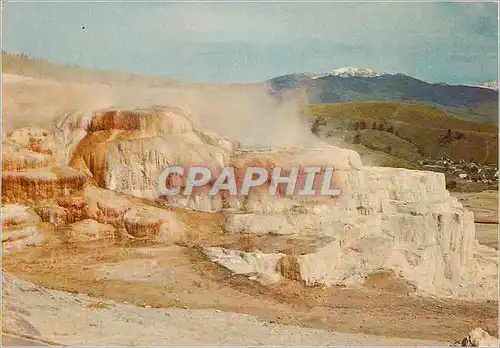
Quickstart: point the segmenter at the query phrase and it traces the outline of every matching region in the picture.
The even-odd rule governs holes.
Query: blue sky
[[[323,72],[346,66],[366,67],[381,72],[400,72],[429,81],[471,84],[497,79],[498,63],[498,24],[496,3],[380,3],[376,2],[354,3],[207,3],[124,3],[110,2],[22,3],[8,2],[3,4],[3,49],[8,52],[18,52],[60,63],[161,75],[197,82],[254,82],[293,72]]]

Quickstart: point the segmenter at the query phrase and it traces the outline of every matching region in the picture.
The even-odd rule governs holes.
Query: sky
[[[8,1],[3,4],[2,19],[2,42],[4,52],[21,53],[59,63],[159,75],[196,82],[258,82],[284,74],[300,72],[325,72],[347,66],[370,68],[381,73],[402,73],[428,81],[456,84],[470,84],[498,80],[498,11],[496,2],[485,3],[381,2],[244,2],[134,2],[16,2]]]

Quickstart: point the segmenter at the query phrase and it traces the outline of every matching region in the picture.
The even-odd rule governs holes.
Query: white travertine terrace
[[[238,144],[212,133],[199,130],[189,116],[174,107],[126,110],[114,109],[66,114],[58,123],[60,134],[40,143],[24,142],[31,137],[29,129],[11,135],[9,151],[25,154],[21,162],[12,155],[12,171],[6,178],[11,180],[12,192],[20,192],[27,197],[33,193],[31,189],[24,189],[25,182],[46,182],[46,193],[70,194],[70,190],[83,190],[83,172],[96,185],[102,188],[183,208],[223,214],[225,231],[238,234],[278,235],[295,240],[306,240],[313,246],[305,254],[285,255],[278,251],[267,254],[257,252],[249,256],[240,251],[224,251],[213,248],[206,251],[210,258],[237,273],[250,274],[257,273],[275,281],[284,276],[310,284],[354,286],[360,285],[371,274],[390,271],[414,284],[418,291],[441,296],[496,297],[496,285],[488,282],[493,276],[491,269],[498,266],[493,257],[479,264],[475,255],[480,250],[476,243],[473,214],[462,207],[446,190],[444,174],[402,169],[363,166],[358,152],[332,146],[312,147],[238,148]],[[252,167],[332,166],[336,168],[335,183],[343,192],[339,198],[317,197],[274,197],[267,195],[264,188],[252,189],[248,197],[210,197],[202,192],[196,192],[190,197],[161,197],[156,186],[157,176],[168,166],[202,166],[211,168],[214,178],[225,165],[241,170]],[[139,237],[153,232],[171,241],[181,240],[183,227],[165,228],[166,224],[175,225],[175,212],[159,213],[159,208],[111,207],[108,199],[104,193],[100,193],[85,206],[85,216],[102,224],[111,224]],[[52,220],[73,214],[72,208],[47,205],[38,210]],[[57,170],[42,168],[45,164],[42,154],[46,154],[49,165],[58,165]],[[23,172],[24,163],[30,164],[30,172]],[[56,153],[63,142],[66,153]],[[67,184],[76,180],[71,178],[78,178],[78,185]]]

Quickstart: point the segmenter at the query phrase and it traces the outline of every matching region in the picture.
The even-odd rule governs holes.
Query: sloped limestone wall
[[[250,197],[236,198],[225,212],[225,228],[230,233],[287,235],[290,239],[305,236],[329,237],[323,245],[318,245],[315,251],[304,255],[295,256],[296,261],[280,267],[283,274],[300,274],[300,279],[309,285],[321,284],[330,285],[358,285],[369,275],[384,270],[391,270],[413,283],[421,290],[436,295],[465,281],[474,262],[473,255],[475,236],[473,214],[465,209],[446,191],[444,175],[439,173],[390,168],[363,167],[337,171],[336,183],[342,190],[342,196],[323,200],[268,197],[256,190]]]
[[[172,240],[183,237],[170,231],[180,230],[172,213],[144,207],[137,208],[117,196],[107,200],[107,194],[82,194],[82,202],[77,199],[88,180],[105,189],[201,211],[221,212],[224,216],[224,227],[228,233],[280,235],[290,239],[310,238],[314,247],[304,255],[285,255],[277,264],[277,273],[309,284],[342,285],[359,285],[368,275],[384,270],[391,270],[415,284],[419,289],[436,294],[466,281],[473,264],[475,237],[472,213],[467,211],[445,190],[444,174],[389,168],[364,167],[357,152],[330,146],[319,148],[293,148],[236,150],[238,145],[216,135],[198,131],[189,116],[176,109],[154,108],[127,110],[115,109],[73,113],[62,118],[58,125],[62,133],[54,136],[38,129],[24,129],[11,133],[5,152],[3,201],[8,202],[36,203],[46,198],[59,198],[56,204],[38,205],[36,210],[43,220],[63,225],[89,219],[139,237],[153,235]],[[265,186],[251,189],[248,196],[223,196],[209,197],[204,189],[196,190],[191,196],[161,197],[156,184],[159,173],[169,166],[203,166],[211,168],[214,180],[223,166],[233,166],[240,175],[249,166],[260,166],[271,170],[279,165],[285,172],[293,166],[335,166],[334,185],[343,191],[340,197],[302,197],[268,196]],[[69,195],[75,196],[75,201],[67,202],[60,198]],[[73,169],[63,166],[68,162]]]

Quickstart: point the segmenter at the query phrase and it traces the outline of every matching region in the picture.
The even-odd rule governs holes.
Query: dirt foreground
[[[167,246],[143,242],[102,241],[79,245],[57,242],[57,234],[44,233],[48,238],[46,245],[25,249],[4,258],[4,330],[70,345],[348,345],[441,345],[455,343],[479,325],[494,334],[497,330],[498,302],[479,302],[426,298],[409,295],[413,290],[411,285],[388,274],[380,274],[369,279],[363,287],[357,289],[317,287],[306,287],[299,283],[285,280],[278,284],[264,285],[242,276],[236,276],[208,260],[197,247],[188,244]],[[200,233],[193,237],[198,245],[208,245],[216,239],[216,230],[202,213],[197,224],[192,225]],[[34,283],[20,280],[16,275]]]
[[[143,308],[127,304],[120,304],[113,301],[98,301],[85,295],[77,295],[66,292],[47,290],[9,275],[5,275],[6,293],[4,299],[6,324],[11,331],[28,333],[33,337],[41,337],[59,342],[64,345],[202,345],[394,345],[438,345],[444,342],[392,338],[369,335],[341,333],[324,330],[277,324],[261,321],[254,317],[242,314],[221,312],[217,310],[171,309],[161,309]],[[26,339],[9,336],[6,343],[29,343],[34,342]]]

